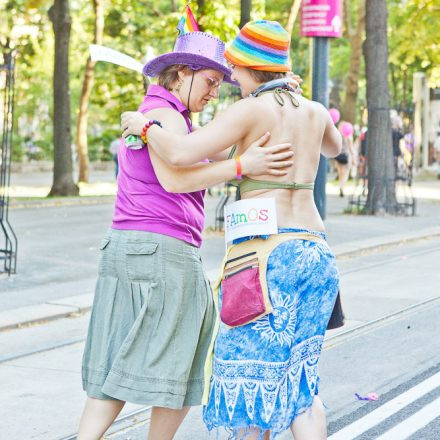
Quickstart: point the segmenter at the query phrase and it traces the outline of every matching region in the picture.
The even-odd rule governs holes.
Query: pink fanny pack
[[[271,311],[269,297],[265,299],[260,280],[260,272],[256,252],[245,255],[226,261],[222,283],[222,305],[220,315],[222,322],[230,326],[239,326],[249,323]],[[254,257],[249,260],[249,256]],[[269,312],[267,305],[269,302]]]
[[[222,322],[231,327],[241,326],[257,320],[263,316],[272,312],[272,306],[270,300],[266,279],[267,263],[270,254],[277,246],[285,241],[300,239],[318,242],[325,242],[324,238],[308,233],[285,233],[272,235],[267,239],[255,238],[230,247],[225,258],[221,280],[222,301],[220,313],[220,318]]]

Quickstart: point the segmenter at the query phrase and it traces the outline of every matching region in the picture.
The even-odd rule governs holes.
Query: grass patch
[[[366,206],[353,205],[349,205],[351,206],[346,207],[343,212],[344,214],[353,215],[366,215]]]

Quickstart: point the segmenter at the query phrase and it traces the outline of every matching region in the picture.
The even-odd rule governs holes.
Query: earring
[[[177,92],[179,92],[182,86],[183,82],[181,79],[179,79],[177,85],[174,90]]]

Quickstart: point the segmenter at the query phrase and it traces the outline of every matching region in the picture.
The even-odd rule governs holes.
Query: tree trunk
[[[54,4],[49,11],[49,17],[53,25],[55,40],[54,72],[53,85],[54,104],[53,115],[54,167],[53,184],[48,196],[53,196],[58,195],[62,196],[73,195],[78,195],[79,191],[73,180],[73,175],[71,143],[70,106],[69,71],[68,61],[69,55],[69,46],[71,23],[68,0],[54,0]]]
[[[353,31],[349,25],[347,32],[351,48],[350,62],[349,71],[346,80],[345,87],[346,91],[344,103],[342,110],[342,118],[347,121],[353,124],[356,122],[356,105],[358,89],[358,84],[360,76],[362,49],[363,35],[365,27],[365,0],[359,0],[357,15],[357,21],[355,30]],[[345,15],[348,15],[349,11],[348,4],[345,9]],[[346,17],[346,23],[350,21],[350,17]],[[344,0],[344,4],[345,6],[348,0]]]
[[[176,0],[171,0],[171,11],[173,12],[177,12],[177,5]]]
[[[395,177],[394,162],[392,146],[390,112],[390,100],[388,78],[387,4],[385,0],[368,0],[366,6],[366,40],[364,46],[364,51],[366,66],[367,92],[368,122],[368,194],[366,210],[368,214],[396,213]]]
[[[292,3],[286,27],[287,32],[291,35],[293,31],[294,26],[301,4],[301,0],[293,0]]]
[[[240,21],[239,28],[241,29],[246,23],[250,21],[250,16],[252,4],[252,0],[240,0],[241,10]]]
[[[87,135],[88,117],[88,108],[90,96],[92,90],[94,78],[94,68],[96,63],[91,61],[91,58],[89,57],[86,64],[85,73],[80,99],[77,123],[76,143],[79,162],[79,182],[89,182],[89,168],[88,145]],[[104,18],[102,0],[93,0],[93,5],[95,17],[94,28],[94,36],[93,43],[100,45],[102,44],[104,24]]]
[[[338,78],[334,78],[336,79],[333,79],[333,85],[330,92],[329,101],[330,107],[341,108],[342,108],[341,97],[341,93],[344,87],[343,81]]]

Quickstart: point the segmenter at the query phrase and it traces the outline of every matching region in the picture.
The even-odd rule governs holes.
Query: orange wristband
[[[236,178],[237,180],[241,180],[242,178],[242,168],[241,159],[239,155],[235,157],[236,167]]]

